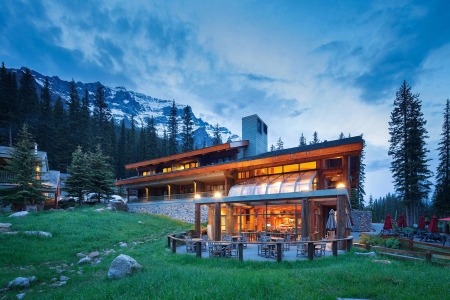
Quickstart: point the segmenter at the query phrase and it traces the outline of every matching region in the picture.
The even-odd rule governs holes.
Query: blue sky
[[[388,125],[396,92],[405,79],[415,93],[419,93],[429,135],[430,169],[435,172],[437,160],[437,144],[440,138],[445,102],[450,96],[450,1],[159,1],[18,1],[0,1],[0,59],[10,68],[27,67],[49,76],[58,75],[61,79],[88,82],[100,81],[107,86],[120,86],[158,98],[173,99],[178,103],[189,104],[197,115],[210,123],[228,127],[233,133],[241,134],[241,117],[257,113],[269,125],[269,144],[275,144],[280,136],[286,148],[297,146],[302,132],[309,143],[315,130],[321,140],[336,140],[340,134],[363,135],[366,140],[366,194],[378,197],[394,191],[389,170],[390,160],[387,154],[389,145]]]

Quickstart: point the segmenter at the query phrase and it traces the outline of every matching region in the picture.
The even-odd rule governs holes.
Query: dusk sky
[[[285,148],[297,146],[302,132],[309,143],[316,130],[320,140],[336,140],[341,132],[353,136],[364,134],[366,142],[366,203],[370,194],[377,198],[394,191],[390,169],[388,124],[396,92],[404,80],[419,94],[429,136],[428,145],[431,171],[435,172],[438,159],[436,148],[440,138],[445,102],[450,96],[450,1],[179,1],[19,1],[2,0],[0,4],[0,60],[9,68],[27,67],[48,76],[58,76],[62,79],[89,82],[99,81],[110,87],[123,86],[128,90],[144,93],[155,98],[173,99],[180,104],[189,104],[197,116],[210,123],[227,127],[234,133],[241,135],[241,117],[257,113],[269,128],[269,146],[281,137]]]

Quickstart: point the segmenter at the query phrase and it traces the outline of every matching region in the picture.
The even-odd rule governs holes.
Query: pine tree
[[[54,161],[50,163],[58,170],[65,173],[69,164],[70,164],[72,151],[67,147],[70,138],[69,135],[69,127],[67,115],[66,111],[64,109],[62,99],[58,97],[53,108],[53,117],[55,129],[56,133],[53,142],[54,154]]]
[[[318,133],[315,131],[313,135],[313,139],[310,143],[311,145],[314,144],[320,143],[320,140],[318,138]]]
[[[79,143],[85,151],[88,151],[92,149],[91,141],[92,137],[92,128],[91,123],[92,123],[90,114],[89,105],[89,93],[87,89],[86,89],[82,98],[81,102],[80,117],[79,121],[82,129],[80,133],[80,138]]]
[[[276,150],[280,150],[284,149],[284,144],[282,140],[281,141],[281,137],[280,136],[278,142],[277,140]]]
[[[18,90],[17,83],[15,75],[7,71],[3,62],[0,71],[0,145],[9,145],[11,148],[13,143],[12,138],[20,129],[21,124],[18,118],[19,114],[18,113],[19,106],[18,105]]]
[[[88,157],[86,153],[83,153],[82,148],[79,146],[72,154],[72,158],[71,165],[67,168],[70,175],[67,179],[65,184],[68,194],[77,198],[80,206],[87,191],[91,190],[91,184],[90,175],[91,171],[90,169]]]
[[[389,122],[390,146],[388,154],[392,157],[391,170],[394,180],[394,185],[398,196],[401,200],[406,210],[407,224],[418,223],[420,209],[423,209],[423,203],[428,197],[431,184],[429,180],[431,173],[428,168],[427,164],[429,160],[426,156],[429,151],[425,147],[425,140],[428,136],[425,128],[426,122],[421,111],[421,102],[418,94],[412,94],[410,86],[404,81],[396,95],[394,102],[394,108],[391,114],[391,121]]]
[[[306,139],[303,134],[302,132],[299,143],[299,146],[306,146],[307,144]]]
[[[363,148],[360,156],[359,163],[359,172],[358,177],[359,175],[358,182],[358,205],[360,209],[362,209],[364,205],[364,200],[365,192],[364,188],[365,178],[365,165],[364,161],[365,157],[365,150],[366,144],[364,138],[363,140]]]
[[[191,107],[188,104],[184,109],[183,125],[182,140],[182,152],[185,152],[192,151],[194,147],[193,127],[194,123],[193,123]]]
[[[216,123],[215,127],[213,129],[213,137],[212,144],[213,146],[217,145],[222,144],[222,139],[220,131],[220,128],[218,123]]]
[[[20,84],[18,92],[19,106],[19,119],[20,123],[24,123],[28,125],[28,130],[31,134],[35,136],[37,132],[37,127],[39,120],[39,99],[36,91],[35,82],[34,78],[30,70],[26,68],[24,73],[20,79]]]
[[[339,140],[346,138],[345,137],[345,136],[342,131],[339,136]]]
[[[16,143],[10,153],[11,159],[7,160],[7,165],[0,171],[7,176],[4,177],[9,178],[8,183],[12,185],[12,188],[4,189],[1,190],[2,197],[0,197],[0,202],[3,207],[10,205],[17,206],[43,204],[45,198],[41,191],[43,187],[40,168],[43,163],[34,151],[34,143],[32,135],[28,131],[28,127],[24,124],[21,131],[19,133]]]
[[[148,155],[147,159],[152,159],[157,157],[158,155],[158,138],[157,131],[155,127],[155,121],[152,115],[147,121],[147,126],[146,131],[147,135]]]
[[[172,155],[178,153],[178,143],[177,139],[178,133],[177,112],[177,110],[174,99],[173,101],[169,118],[168,123],[169,128],[168,147],[168,155]]]
[[[97,199],[100,203],[101,197],[106,196],[107,199],[113,193],[112,188],[114,184],[114,176],[112,171],[108,162],[109,158],[102,155],[102,151],[100,145],[98,145],[95,151],[88,154],[90,169],[90,180],[91,186],[90,191],[97,194]]]
[[[126,174],[125,163],[126,165],[126,132],[125,123],[124,119],[122,119],[121,124],[119,135],[117,148],[116,165],[116,177],[120,179],[125,178]]]
[[[270,150],[271,152],[275,151],[275,146],[272,144],[271,143]]]
[[[164,157],[168,155],[168,147],[169,139],[166,128],[164,128],[163,132],[163,136],[161,140],[161,144],[159,156]]]
[[[94,103],[93,117],[94,123],[93,125],[95,129],[94,132],[95,140],[95,144],[99,144],[103,151],[111,147],[108,144],[108,136],[105,135],[109,128],[109,123],[111,116],[111,112],[107,105],[104,87],[101,83],[98,82],[96,92],[94,98]]]
[[[439,163],[436,172],[436,179],[435,190],[433,196],[433,204],[436,215],[443,217],[449,216],[450,212],[450,103],[447,98],[445,109],[443,114],[444,120],[442,127],[441,139],[439,143],[439,147],[437,149],[439,153]]]
[[[55,159],[54,147],[53,146],[55,133],[54,131],[53,112],[53,108],[51,102],[51,98],[48,77],[46,77],[45,81],[44,86],[41,91],[40,102],[40,122],[38,126],[38,131],[36,137],[38,144],[40,149],[47,152],[48,159],[50,168],[52,167]]]
[[[71,152],[75,151],[76,147],[80,144],[80,137],[82,129],[80,121],[81,110],[81,106],[79,97],[74,80],[72,79],[69,83],[69,91],[68,114],[68,121],[70,130],[69,133],[69,144],[65,146],[67,146]]]

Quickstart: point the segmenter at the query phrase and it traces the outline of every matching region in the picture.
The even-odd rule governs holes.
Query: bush
[[[381,237],[377,235],[363,234],[361,234],[360,237],[360,243],[364,244],[368,242],[371,246],[384,246],[384,239]]]
[[[385,240],[385,247],[389,248],[398,249],[399,249],[400,245],[400,241],[398,239],[394,238],[390,238]]]

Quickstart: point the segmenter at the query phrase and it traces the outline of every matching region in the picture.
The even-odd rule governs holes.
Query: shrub
[[[399,249],[400,245],[400,241],[398,239],[394,238],[390,238],[385,240],[385,247],[389,248],[398,249]]]
[[[360,237],[360,243],[366,244],[364,243],[368,242],[372,246],[383,246],[384,244],[384,239],[381,237],[377,235],[363,234],[361,234]]]

